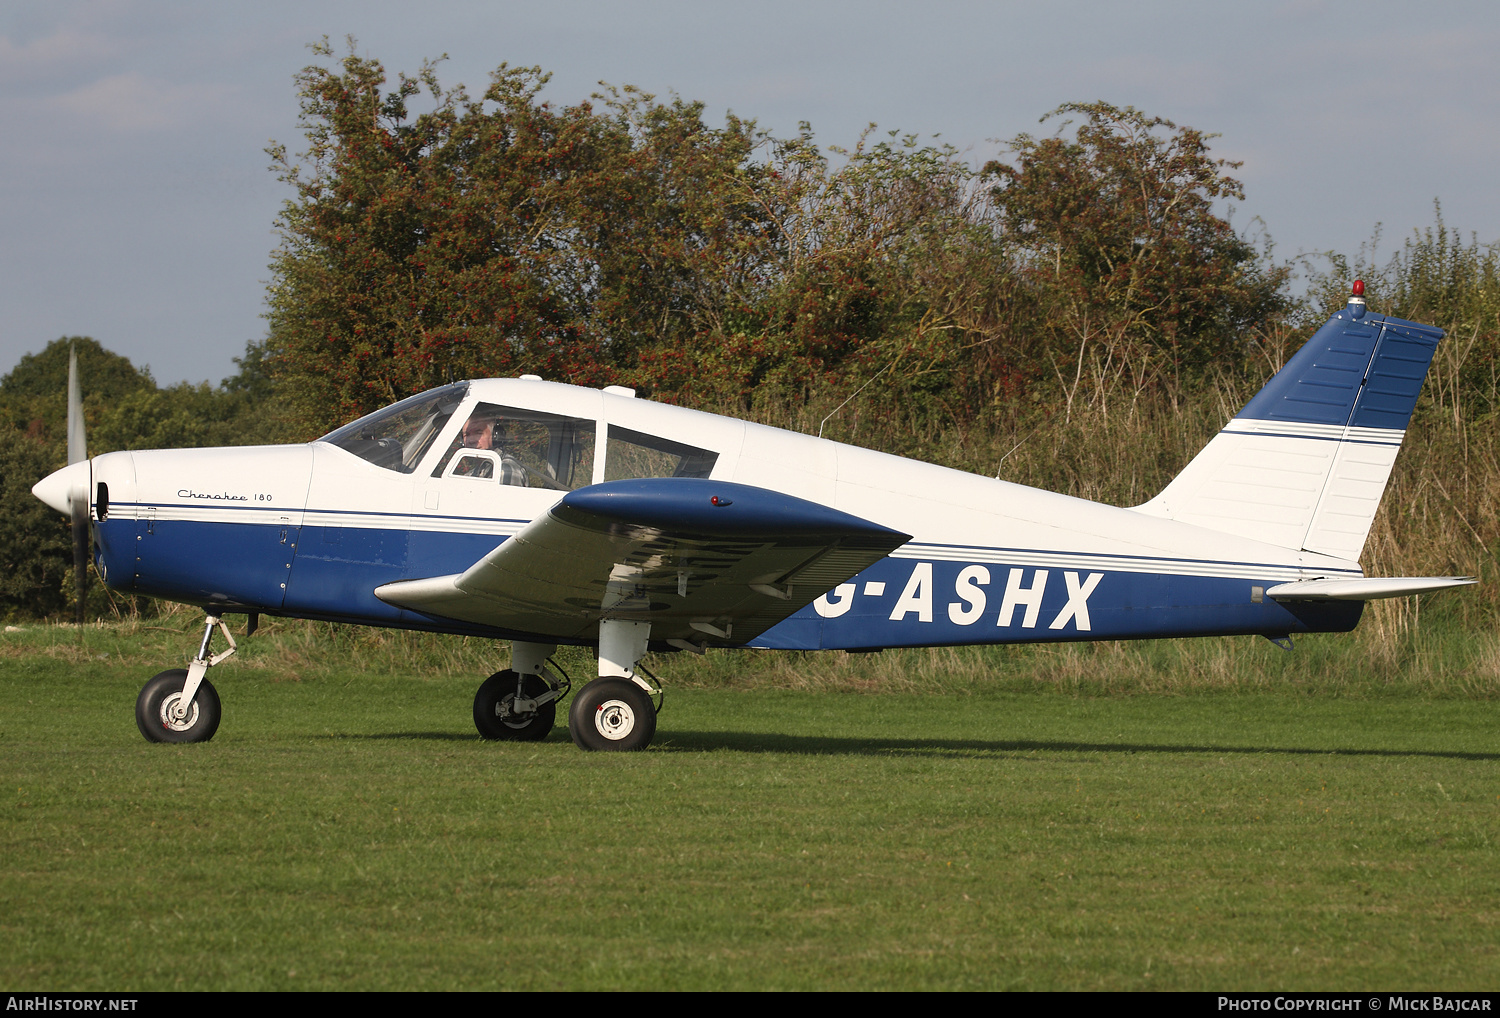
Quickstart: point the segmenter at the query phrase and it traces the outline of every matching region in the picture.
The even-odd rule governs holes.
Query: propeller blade
[[[85,613],[88,584],[88,572],[90,533],[89,528],[90,520],[89,501],[80,488],[79,494],[83,496],[71,499],[71,512],[75,590],[75,620],[80,627],[85,621]]]
[[[87,459],[86,439],[78,372],[76,347],[70,346],[70,353],[68,383],[67,436],[69,465]]]
[[[90,535],[90,493],[87,486],[80,485],[70,493],[76,607],[75,612],[76,623],[84,624],[87,591]],[[88,460],[76,347],[70,345],[67,419],[68,465]]]

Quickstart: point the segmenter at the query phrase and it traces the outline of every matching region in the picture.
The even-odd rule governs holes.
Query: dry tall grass
[[[1209,688],[1244,689],[1288,681],[1327,690],[1396,686],[1442,694],[1491,696],[1500,688],[1500,570],[1500,439],[1494,419],[1471,420],[1432,391],[1420,402],[1360,561],[1369,575],[1471,575],[1481,578],[1480,586],[1436,595],[1371,602],[1355,634],[1311,638],[1337,654],[1290,654],[1305,664],[1289,665],[1271,645],[1253,638],[1017,648],[982,653],[950,649],[865,656],[832,655],[769,665],[763,680],[786,686],[916,688],[1011,674],[1017,660],[1031,681],[1078,689],[1161,691]],[[1261,382],[1221,377],[1203,385],[1191,399],[1165,388],[1137,392],[1099,391],[1075,401],[1068,415],[1042,410],[1002,412],[983,424],[934,428],[873,396],[853,403],[825,421],[836,404],[778,402],[757,409],[763,422],[896,453],[1116,506],[1137,505],[1153,497],[1255,393]]]
[[[1001,414],[994,423],[938,428],[916,425],[896,407],[850,407],[823,426],[825,436],[1065,494],[1121,506],[1139,505],[1157,494],[1252,396],[1259,385],[1219,378],[1190,399],[1162,390],[1077,402],[1068,418],[1046,412]],[[1429,395],[1419,405],[1360,561],[1369,575],[1474,575],[1488,580],[1495,570],[1500,539],[1500,432],[1494,419],[1467,420]],[[1489,583],[1436,601],[1450,604],[1466,626],[1493,629],[1500,614],[1500,593]],[[765,422],[814,433],[829,407],[809,406],[760,413]],[[1412,598],[1378,606],[1379,628],[1404,630],[1404,618],[1418,611]]]

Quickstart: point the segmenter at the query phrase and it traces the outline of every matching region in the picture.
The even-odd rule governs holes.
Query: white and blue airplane
[[[473,706],[477,730],[487,739],[543,739],[570,684],[549,659],[559,644],[597,647],[599,674],[574,696],[567,721],[574,743],[587,750],[644,749],[655,733],[660,688],[641,661],[648,651],[746,647],[815,650],[1249,634],[1287,643],[1293,634],[1352,630],[1366,601],[1474,583],[1469,577],[1366,578],[1358,561],[1442,330],[1369,312],[1357,293],[1154,499],[1133,508],[1114,507],[743,421],[635,398],[632,389],[576,387],[530,377],[461,381],[408,398],[304,445],[116,452],[74,462],[35,485],[36,496],[92,528],[96,569],[111,588],[204,607],[208,620],[192,666],[163,672],[144,686],[135,711],[140,731],[153,742],[207,741],[219,726],[219,698],[204,674],[235,650],[224,614],[262,614],[510,639],[510,665],[481,684]],[[229,649],[210,652],[216,628]]]

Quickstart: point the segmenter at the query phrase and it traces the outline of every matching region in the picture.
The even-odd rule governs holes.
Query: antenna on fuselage
[[[895,361],[893,360],[873,376],[834,410],[821,421],[817,437],[821,438],[827,421],[836,415],[865,389],[894,365]]]

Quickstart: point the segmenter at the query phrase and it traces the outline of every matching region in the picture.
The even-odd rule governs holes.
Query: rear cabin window
[[[473,479],[492,479],[509,485],[570,491],[592,483],[596,429],[595,421],[500,405],[481,403],[471,412],[435,470],[433,476],[464,476]]]
[[[609,425],[605,469],[605,480],[636,478],[675,477],[708,478],[715,464],[719,453],[616,426]]]

